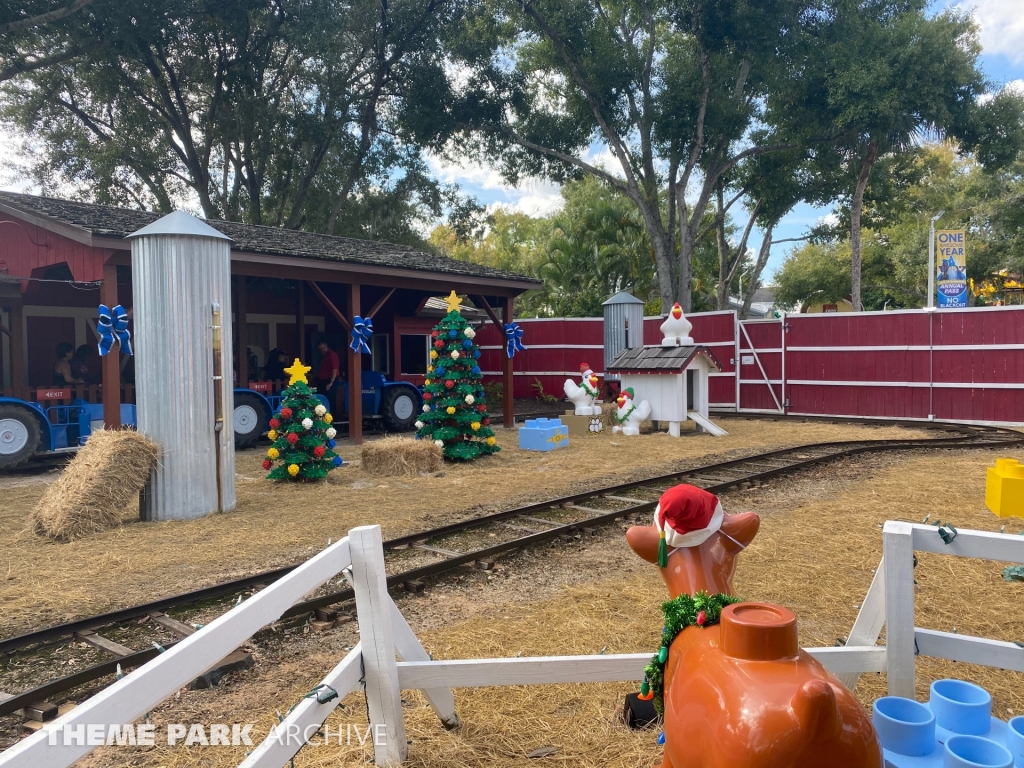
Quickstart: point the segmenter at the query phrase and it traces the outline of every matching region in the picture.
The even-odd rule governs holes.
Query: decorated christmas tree
[[[473,340],[476,334],[461,314],[460,309],[461,301],[453,290],[448,298],[448,313],[432,332],[432,344],[423,397],[423,414],[417,424],[417,439],[429,439],[442,446],[445,458],[456,460],[469,460],[500,450],[491,427],[482,386],[482,374],[479,365],[480,352]]]
[[[283,391],[280,409],[270,421],[268,437],[273,442],[262,467],[269,471],[267,479],[312,481],[324,479],[328,472],[343,463],[342,458],[334,453],[336,431],[332,425],[333,417],[308,385],[306,374],[311,369],[296,359],[291,367],[283,370],[290,375],[289,386]]]

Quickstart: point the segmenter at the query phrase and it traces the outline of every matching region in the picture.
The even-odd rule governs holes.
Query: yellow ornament
[[[454,414],[456,410],[453,406],[449,406],[446,410],[446,411],[449,415],[453,415]]]
[[[427,373],[429,374],[433,372],[434,368],[431,364],[430,366],[427,367]]]
[[[268,439],[272,441],[277,439],[278,434],[277,434],[276,430],[270,430],[267,434]]]
[[[333,419],[333,416],[329,413],[328,413],[324,415],[323,420],[328,424],[332,423]]]
[[[474,431],[479,429],[481,427],[481,423],[479,422],[472,422],[471,427]]]
[[[268,450],[267,455],[271,460],[277,459],[280,455],[277,449],[272,447]]]
[[[431,359],[435,359],[439,356],[436,350],[431,350],[430,355]]]
[[[486,443],[490,446],[492,446],[496,444],[496,438],[493,436],[487,438]]]
[[[296,476],[299,472],[299,466],[295,464],[288,465],[288,472],[292,477]]]
[[[461,311],[461,305],[462,301],[456,294],[454,290],[452,290],[449,296],[445,300],[447,303],[447,308],[449,313],[455,311]]]
[[[425,383],[424,381],[425,386],[429,386],[431,384],[431,380],[429,379],[425,379]]]
[[[289,387],[298,383],[309,384],[306,375],[311,369],[311,366],[304,366],[297,357],[291,367],[282,370],[290,375]]]

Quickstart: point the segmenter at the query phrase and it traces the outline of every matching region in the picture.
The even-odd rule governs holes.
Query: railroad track
[[[424,580],[469,564],[488,571],[501,554],[562,538],[573,539],[595,532],[597,527],[621,519],[647,519],[664,490],[683,481],[716,493],[746,488],[810,467],[861,454],[911,450],[1004,448],[1024,444],[1023,433],[1003,428],[935,423],[876,421],[860,419],[847,422],[934,429],[941,437],[886,440],[861,440],[810,444],[775,450],[535,503],[392,539],[383,543],[392,567],[403,568],[387,578],[389,588],[404,585],[413,592],[423,588]],[[292,565],[108,613],[98,615],[0,640],[0,656],[36,652],[71,641],[84,642],[111,658],[0,701],[0,717],[24,709],[43,718],[57,714],[54,705],[38,706],[61,693],[145,663],[177,641],[195,632],[197,628],[167,615],[167,611],[241,596],[250,591],[258,590],[292,570]],[[281,619],[313,615],[329,618],[337,613],[331,607],[354,598],[351,588],[323,592],[290,608]],[[99,633],[141,619],[163,635],[163,644],[151,641],[143,651],[127,647]],[[227,666],[243,664],[239,651],[224,661]],[[418,561],[403,569],[404,561]]]

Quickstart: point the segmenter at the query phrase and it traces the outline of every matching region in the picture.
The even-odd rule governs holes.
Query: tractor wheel
[[[0,405],[0,469],[11,469],[24,463],[38,451],[41,436],[39,424],[36,419],[28,409],[17,405]]]
[[[399,432],[411,430],[417,418],[418,407],[416,394],[412,388],[404,387],[386,387],[381,400],[380,413],[387,428],[393,431]]]
[[[233,425],[236,448],[247,448],[254,445],[267,428],[267,419],[263,403],[256,395],[236,393],[234,397]]]

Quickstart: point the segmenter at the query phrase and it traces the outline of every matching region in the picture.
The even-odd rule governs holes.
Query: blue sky
[[[937,12],[946,7],[958,7],[973,14],[981,29],[981,41],[983,48],[982,65],[987,77],[1001,87],[1011,83],[1024,89],[1024,0],[968,0],[964,3],[953,0],[934,0],[933,10]],[[504,205],[534,215],[543,215],[557,210],[561,203],[558,186],[541,179],[528,179],[515,188],[506,186],[495,168],[480,164],[454,165],[429,156],[428,163],[440,180],[460,183],[464,190],[490,206]],[[799,237],[829,211],[800,204],[777,227],[774,234],[775,240]],[[782,262],[793,243],[774,245],[765,276],[768,280]],[[0,169],[0,189],[32,192],[34,188]],[[607,151],[595,146],[588,157],[612,169],[617,165]],[[0,159],[15,152],[15,142],[0,129]],[[760,246],[761,235],[758,231],[751,239],[750,246],[756,251]]]

